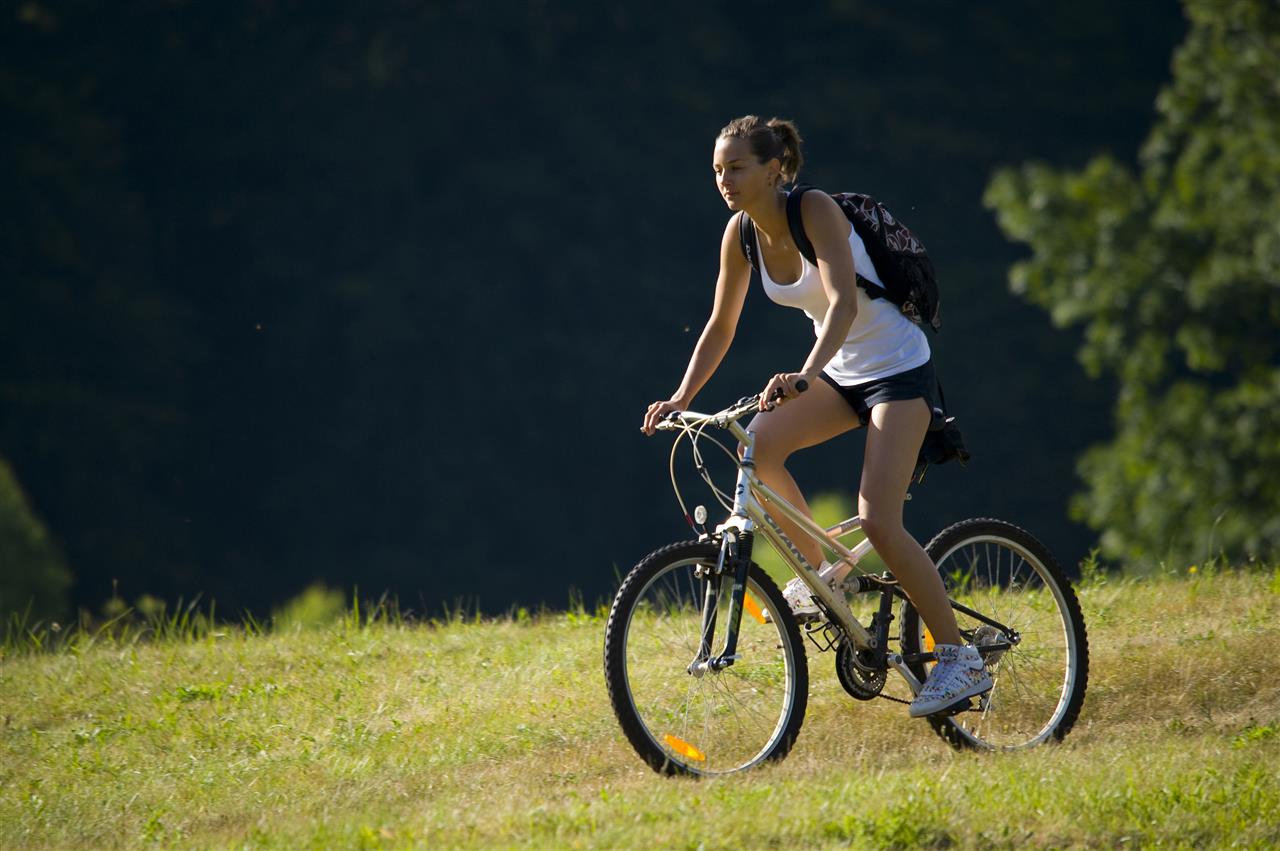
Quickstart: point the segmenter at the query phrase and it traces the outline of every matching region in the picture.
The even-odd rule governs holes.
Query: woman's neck
[[[764,195],[755,203],[750,206],[744,206],[743,209],[755,224],[757,228],[765,233],[772,242],[789,237],[789,227],[786,214],[786,193],[778,190]]]

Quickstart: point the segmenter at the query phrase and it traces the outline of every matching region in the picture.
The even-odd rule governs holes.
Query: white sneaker
[[[782,591],[785,600],[798,621],[803,622],[814,619],[819,615],[819,609],[808,586],[797,576],[787,582]],[[834,590],[853,568],[842,560],[834,565],[824,560],[818,571],[820,577]]]
[[[990,690],[994,683],[976,648],[966,645],[951,645],[937,644],[933,651],[938,660],[919,693],[910,705],[909,714],[912,718],[932,715],[953,707],[957,703]]]
[[[782,590],[783,595],[793,615],[799,620],[807,620],[817,616],[819,612],[817,605],[813,598],[810,590],[799,577],[795,577],[788,581]]]

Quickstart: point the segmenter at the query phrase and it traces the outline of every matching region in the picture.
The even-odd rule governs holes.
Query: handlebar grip
[[[773,410],[773,402],[781,401],[785,396],[785,390],[781,387],[776,388],[769,401],[769,405],[765,410]],[[809,385],[806,379],[798,379],[795,383],[795,388],[798,393],[803,393],[808,389]]]

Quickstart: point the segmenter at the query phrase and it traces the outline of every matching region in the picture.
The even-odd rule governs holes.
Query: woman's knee
[[[871,511],[867,511],[860,516],[862,530],[875,549],[881,549],[907,534],[901,517],[895,517]]]
[[[780,468],[784,466],[794,449],[768,432],[762,432],[755,435],[754,452],[754,459],[758,468]],[[743,455],[744,447],[740,445],[738,449],[739,458]]]

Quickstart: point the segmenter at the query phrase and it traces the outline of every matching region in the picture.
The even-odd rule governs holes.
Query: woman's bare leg
[[[748,427],[756,433],[755,453],[756,471],[760,479],[782,497],[811,518],[811,512],[800,490],[784,465],[788,457],[797,450],[822,443],[838,435],[858,427],[860,421],[844,398],[826,382],[821,380],[813,382],[809,390],[789,400],[771,411],[758,414]],[[801,531],[799,527],[779,512],[770,512],[783,531],[816,569],[823,559],[821,546]]]
[[[963,644],[955,617],[938,571],[918,542],[905,530],[902,517],[906,493],[922,442],[931,419],[931,413],[922,398],[876,404],[871,412],[858,504],[863,529],[877,552],[897,579],[939,644]]]

